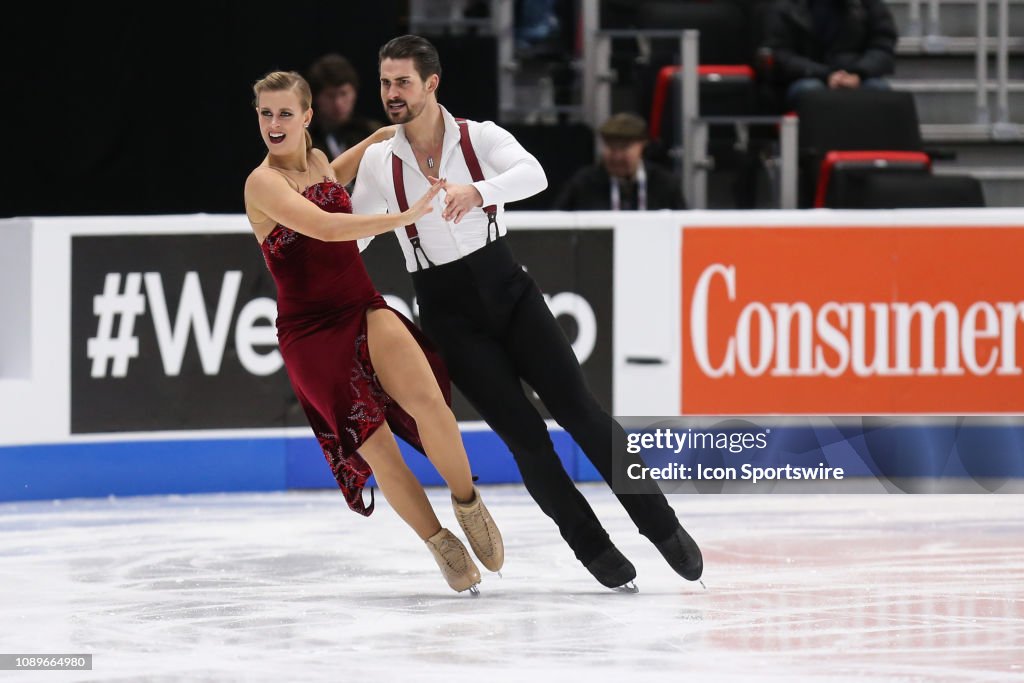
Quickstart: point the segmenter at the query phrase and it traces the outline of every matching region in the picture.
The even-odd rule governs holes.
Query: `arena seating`
[[[899,208],[974,208],[986,206],[982,185],[977,178],[967,175],[899,174],[876,174],[863,175],[859,184],[850,183],[847,188],[835,193],[833,208],[853,208],[876,209]]]
[[[584,123],[562,123],[555,125],[509,124],[505,126],[527,150],[531,151],[545,169],[549,185],[548,189],[536,195],[510,204],[507,208],[514,210],[547,210],[551,208],[565,182],[580,168],[594,163],[595,155],[593,130]]]
[[[847,177],[884,173],[930,173],[930,160],[923,150],[914,98],[908,93],[888,91],[852,90],[823,90],[806,93],[798,104],[801,206],[830,206],[834,188],[849,184]]]
[[[700,33],[698,60],[700,111],[705,116],[747,116],[761,112],[763,90],[756,63],[757,45],[760,40],[761,14],[751,8],[765,6],[763,0],[750,3],[722,1],[704,2],[693,0],[648,0],[633,4],[629,11],[610,3],[610,20],[619,23],[606,27],[669,30],[697,29]],[[669,153],[682,145],[675,122],[681,95],[680,57],[677,40],[652,41],[650,55],[639,55],[626,70],[619,66],[620,77],[631,79],[636,111],[646,114],[651,125],[651,143],[647,158],[679,169],[679,156]],[[754,179],[763,131],[749,130],[754,145],[740,139],[735,128],[716,125],[709,130],[708,156],[713,159],[714,175],[732,187],[726,204],[748,208],[754,206]]]
[[[731,2],[687,2],[651,0],[637,5],[635,24],[637,28],[669,30],[697,29],[700,33],[698,73],[700,77],[699,95],[701,113],[707,115],[753,114],[755,106],[755,75],[753,67],[754,52],[751,48],[747,20],[739,6]],[[680,57],[677,44],[665,41],[653,47],[649,63],[637,72],[638,107],[639,111],[649,111],[652,138],[668,148],[678,145],[677,132],[672,124],[680,94]]]

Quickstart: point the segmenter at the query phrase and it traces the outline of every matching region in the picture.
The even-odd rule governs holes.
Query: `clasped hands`
[[[855,73],[851,73],[844,70],[838,70],[829,74],[828,81],[828,85],[830,89],[848,88],[853,89],[860,87],[861,79],[859,75]]]
[[[458,184],[450,183],[445,179],[440,179],[430,176],[429,180],[432,186],[439,185],[446,194],[443,201],[444,207],[442,219],[458,224],[461,220],[472,208],[483,206],[483,199],[476,187],[470,184]]]

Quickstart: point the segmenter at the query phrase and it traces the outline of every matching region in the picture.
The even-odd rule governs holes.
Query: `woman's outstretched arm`
[[[423,215],[432,211],[431,202],[444,183],[432,178],[432,186],[406,211],[399,214],[383,214],[357,215],[346,213],[332,213],[323,210],[295,191],[281,175],[260,167],[251,173],[245,184],[245,201],[247,213],[255,209],[274,221],[295,231],[322,241],[347,241],[377,235],[416,221]]]
[[[331,162],[332,169],[338,182],[343,185],[348,185],[355,177],[364,153],[369,146],[378,142],[382,142],[394,136],[398,126],[393,125],[380,128],[360,142],[344,152]]]

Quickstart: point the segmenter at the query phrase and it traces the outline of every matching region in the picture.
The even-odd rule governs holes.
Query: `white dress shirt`
[[[483,199],[483,206],[496,205],[499,235],[506,234],[503,218],[504,203],[529,197],[547,188],[547,180],[542,166],[509,132],[492,122],[467,121],[470,137],[484,177],[482,181],[474,182],[461,150],[459,126],[451,114],[441,106],[445,128],[440,161],[433,170],[437,177],[444,178],[451,184],[473,184]],[[403,161],[403,172],[406,195],[410,205],[429,189],[429,182],[421,172],[402,125],[392,139],[372,145],[365,152],[359,167],[352,203],[354,212],[359,214],[400,213],[394,187],[391,157],[395,155]],[[420,218],[416,223],[422,249],[435,266],[455,261],[484,246],[487,240],[488,219],[481,206],[466,213],[458,224],[443,219],[443,190],[434,200],[432,212]],[[418,269],[412,247],[403,227],[396,230],[410,273]],[[359,240],[361,251],[372,238]]]

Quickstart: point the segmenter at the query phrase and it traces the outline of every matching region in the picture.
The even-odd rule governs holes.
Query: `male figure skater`
[[[538,287],[513,257],[501,219],[503,203],[530,197],[548,185],[543,169],[510,133],[493,123],[457,120],[436,99],[442,69],[437,51],[427,39],[409,35],[390,40],[379,52],[381,99],[389,120],[400,127],[392,139],[369,147],[361,163],[352,204],[357,213],[397,212],[429,185],[428,176],[445,178],[443,212],[434,212],[397,232],[418,298],[421,326],[441,351],[452,380],[512,451],[528,492],[554,522],[580,562],[605,587],[635,591],[635,566],[619,551],[562,466],[542,418],[523,391],[521,379],[532,387],[553,417],[574,438],[608,484],[612,483],[613,437],[625,444],[624,432],[590,394],[573,350],[548,308]],[[641,533],[654,544],[678,574],[696,581],[704,569],[700,549],[679,523],[663,494],[654,487],[651,493],[617,496]]]

